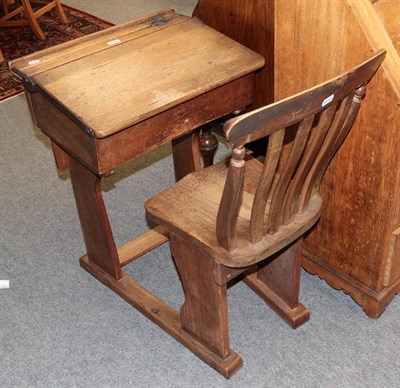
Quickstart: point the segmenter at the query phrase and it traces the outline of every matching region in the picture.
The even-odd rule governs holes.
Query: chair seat
[[[320,215],[322,200],[318,194],[314,196],[305,212],[301,215],[296,216],[294,220],[287,225],[281,226],[277,232],[271,235],[267,234],[258,244],[250,244],[249,226],[250,224],[251,210],[257,186],[264,164],[252,157],[248,157],[245,170],[243,198],[237,223],[237,231],[238,247],[230,253],[218,245],[216,234],[216,219],[228,170],[229,160],[225,160],[219,163],[189,175],[179,181],[173,186],[148,200],[145,205],[148,216],[159,224],[189,240],[209,254],[216,261],[226,266],[234,268],[244,267],[258,262],[273,254],[299,237],[317,221]]]

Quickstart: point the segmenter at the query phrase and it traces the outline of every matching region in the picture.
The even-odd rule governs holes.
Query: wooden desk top
[[[81,128],[96,138],[104,138],[206,92],[255,71],[264,65],[264,58],[203,24],[199,19],[178,15],[172,10],[167,10],[148,17],[111,28],[13,61],[9,66],[21,78],[27,90],[31,93],[39,92],[70,117]]]

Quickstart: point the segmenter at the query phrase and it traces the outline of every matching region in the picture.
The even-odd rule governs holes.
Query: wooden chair
[[[15,0],[16,5],[12,11],[9,10],[10,0],[2,0],[4,15],[0,20],[0,27],[26,26],[30,26],[39,40],[44,40],[46,37],[39,24],[37,19],[45,13],[55,8],[60,19],[63,23],[67,23],[68,21],[62,8],[60,0],[55,0],[48,2],[33,1],[32,3],[42,4],[40,8],[33,10],[30,0]]]
[[[309,312],[298,300],[301,265],[302,236],[316,223],[321,214],[322,200],[319,194],[319,185],[326,169],[351,128],[359,110],[368,83],[384,59],[385,53],[382,49],[367,61],[337,78],[281,101],[230,120],[224,126],[226,137],[233,150],[229,165],[225,161],[191,174],[146,202],[146,210],[150,219],[169,229],[171,249],[185,291],[185,301],[180,311],[181,327],[197,341],[206,346],[218,361],[236,355],[229,347],[227,301],[227,282],[240,275],[248,286],[254,291],[294,329],[309,320]],[[247,143],[262,138],[268,138],[268,145],[264,163],[247,155],[244,147]],[[237,362],[222,372],[227,378],[239,367]]]

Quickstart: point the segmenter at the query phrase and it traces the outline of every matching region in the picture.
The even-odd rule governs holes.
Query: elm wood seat
[[[44,40],[46,37],[38,22],[38,18],[50,10],[55,9],[62,23],[67,23],[68,21],[62,8],[60,0],[54,0],[50,2],[46,2],[25,0],[16,0],[16,6],[13,10],[9,11],[9,0],[2,0],[4,15],[0,20],[0,27],[30,26],[39,40]],[[38,8],[33,9],[31,3],[36,4],[36,3],[42,5]],[[17,19],[14,18],[19,15]]]
[[[223,360],[238,355],[229,348],[227,301],[227,283],[238,275],[276,312],[294,329],[309,320],[309,311],[298,301],[301,263],[301,251],[302,237],[317,221],[321,213],[322,200],[319,194],[319,185],[329,163],[353,125],[369,82],[385,57],[385,52],[381,50],[367,61],[339,77],[289,98],[230,120],[224,124],[225,136],[233,149],[230,163],[223,162],[190,174],[171,187],[147,201],[145,207],[150,219],[169,229],[171,249],[185,291],[185,301],[180,311],[181,328],[214,353],[214,358]],[[264,163],[246,155],[244,147],[247,143],[268,136],[268,145]],[[227,378],[236,370],[220,370]],[[236,369],[242,364],[236,360]]]

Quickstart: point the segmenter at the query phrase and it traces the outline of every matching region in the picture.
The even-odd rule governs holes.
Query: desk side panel
[[[82,162],[94,172],[99,173],[96,150],[95,145],[94,138],[86,133],[72,121],[63,113],[55,107],[43,96],[39,93],[29,93],[30,105],[35,117],[36,124],[49,138],[66,152]]]

